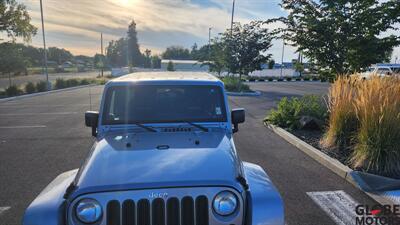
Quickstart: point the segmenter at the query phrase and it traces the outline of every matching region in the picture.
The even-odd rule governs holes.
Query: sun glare
[[[139,0],[118,0],[121,4],[125,6],[133,4],[135,2]]]

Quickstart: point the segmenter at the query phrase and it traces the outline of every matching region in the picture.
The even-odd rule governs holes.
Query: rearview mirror
[[[97,135],[97,130],[99,114],[97,111],[89,111],[85,112],[85,125],[92,128],[92,136],[96,137]]]
[[[231,112],[231,117],[232,123],[234,126],[233,133],[239,132],[238,131],[238,124],[241,123],[245,122],[245,110],[243,108],[239,108],[237,109],[233,109]]]

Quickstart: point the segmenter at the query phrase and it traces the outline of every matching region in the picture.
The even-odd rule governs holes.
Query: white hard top
[[[214,76],[208,73],[202,72],[136,72],[138,73],[133,73],[122,76],[117,78],[110,81],[111,83],[116,82],[130,82],[151,81],[192,81],[215,82],[220,82],[220,80]]]

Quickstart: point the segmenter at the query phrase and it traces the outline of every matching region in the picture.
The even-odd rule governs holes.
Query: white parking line
[[[34,125],[30,126],[0,126],[0,129],[14,129],[29,128],[45,128],[48,126],[42,125]]]
[[[358,203],[342,190],[337,191],[315,192],[307,192],[307,195],[319,206],[327,213],[336,224],[345,225],[351,225],[355,224],[357,215],[356,214],[355,209]]]
[[[0,215],[11,208],[12,207],[0,207]]]
[[[45,113],[10,113],[0,114],[0,116],[27,116],[44,115],[64,115],[77,114],[77,112],[47,112]]]

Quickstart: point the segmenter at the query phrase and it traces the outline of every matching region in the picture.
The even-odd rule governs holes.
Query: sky
[[[212,27],[211,37],[215,36],[230,27],[232,0],[62,0],[43,0],[46,40],[47,46],[54,46],[67,49],[74,54],[81,54],[91,56],[100,52],[100,33],[103,33],[103,42],[105,47],[110,40],[115,40],[126,35],[128,25],[133,18],[137,24],[139,44],[143,52],[146,48],[151,49],[153,54],[160,54],[167,46],[178,45],[189,48],[196,42],[200,47],[208,42],[208,29]],[[288,15],[279,6],[280,0],[236,0],[235,14],[234,21],[244,23],[254,20],[263,20]],[[39,0],[20,0],[27,8],[32,18],[32,23],[38,28],[38,33],[32,40],[32,46],[42,46]],[[281,62],[282,52],[282,40],[275,40],[269,52],[277,62]],[[290,61],[298,57],[294,47],[285,46],[284,61]],[[400,48],[396,48],[394,55],[400,56]]]

